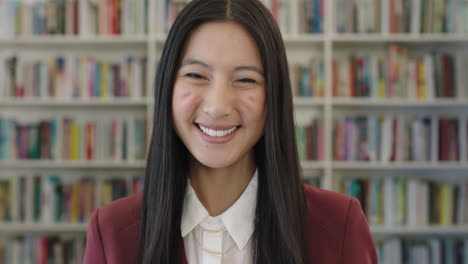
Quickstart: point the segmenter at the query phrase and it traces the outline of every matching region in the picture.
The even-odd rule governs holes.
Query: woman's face
[[[205,23],[193,31],[186,42],[181,61],[176,77],[173,91],[172,104],[172,111],[174,126],[177,134],[195,159],[205,166],[213,168],[224,168],[246,160],[248,153],[253,151],[253,147],[263,134],[266,113],[265,102],[265,83],[261,58],[255,41],[245,29],[238,24],[230,22]]]

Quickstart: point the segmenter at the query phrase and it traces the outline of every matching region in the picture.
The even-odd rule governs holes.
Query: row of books
[[[378,178],[365,179],[355,178],[344,178],[341,184],[341,191],[360,200],[361,206],[367,217],[370,225],[376,226],[380,225],[391,226],[417,226],[440,225],[446,226],[451,225],[468,225],[468,181],[459,183],[448,183],[429,181],[415,178],[403,177],[385,177],[384,179]]]
[[[323,120],[313,120],[310,124],[303,126],[296,125],[295,128],[296,140],[298,151],[300,161],[310,160],[314,160],[318,161],[320,160],[324,160],[324,125]]]
[[[148,33],[148,12],[149,8],[148,4],[148,0],[88,0],[83,3],[86,5],[86,18],[84,18],[85,23],[87,23],[85,34],[114,35],[142,35]]]
[[[289,64],[289,71],[293,96],[298,97],[323,97],[325,92],[325,65],[323,59],[313,59],[309,65],[297,64]]]
[[[75,35],[79,33],[79,0],[38,0],[34,1],[20,0],[0,0],[0,37],[5,37],[9,38],[17,36],[30,35],[47,35],[62,34]]]
[[[86,161],[104,160],[109,161],[127,161],[144,160],[146,155],[147,122],[144,117],[137,116],[109,117],[98,117],[92,118],[61,116],[53,118],[38,118],[33,121],[24,121],[9,117],[4,118],[0,117],[0,160],[23,160],[30,159]]]
[[[371,114],[369,115],[345,116],[335,120],[333,139],[334,145],[333,150],[334,160],[343,161],[395,162],[406,161],[468,161],[468,118],[444,116],[420,116],[388,114],[380,116]]]
[[[298,15],[299,27],[298,31],[301,33],[324,33],[324,18],[325,12],[324,8],[325,0],[299,0],[299,11]]]
[[[138,56],[124,56],[108,58],[96,56],[62,55],[50,57],[34,57],[27,55],[9,54],[0,54],[0,97],[32,98],[61,98],[72,99],[103,98],[140,98],[146,96],[147,58]]]
[[[403,0],[336,0],[336,31],[339,33],[376,33],[380,32],[387,33],[435,33],[464,34],[468,33],[468,20],[465,18],[468,13],[468,2],[461,0],[415,0],[411,1]]]
[[[377,243],[377,250],[379,259],[378,263],[385,264],[468,264],[468,239],[433,238],[414,240],[394,238],[383,241]]]
[[[81,264],[83,261],[85,246],[85,238],[82,236],[61,236],[7,236],[3,237],[0,237],[0,263],[9,264]]]
[[[32,175],[11,175],[6,178],[0,178],[0,222],[51,223],[72,223],[87,222],[92,212],[96,209],[117,199],[142,191],[143,185],[142,176],[126,176],[121,175],[115,176],[109,175],[103,176],[95,175],[91,175],[72,177],[68,175],[46,174],[36,174]]]
[[[293,2],[288,0],[260,0],[270,11],[278,24],[282,33],[285,34],[292,32],[292,18],[297,20],[298,28],[298,32],[303,33],[322,33],[324,30],[324,0],[302,0],[298,1],[298,8],[297,6],[298,13],[297,17],[293,17]],[[187,3],[187,0],[165,0],[165,20],[164,31],[168,32],[176,17]]]
[[[34,1],[20,0],[2,0],[0,3],[0,11],[2,14],[0,17],[0,36],[10,38],[17,36],[42,35],[63,35],[96,34],[105,35],[148,34],[148,0],[88,0],[84,1],[74,0],[38,0]],[[80,5],[85,5],[84,9],[80,9]],[[86,11],[82,14],[80,10]],[[80,22],[83,27],[80,27]]]
[[[398,45],[390,44],[386,53],[354,54],[338,57],[333,60],[333,80],[332,89],[334,96],[345,97],[395,98],[422,99],[449,98],[468,98],[468,55],[461,53],[432,52],[410,55],[408,50]]]

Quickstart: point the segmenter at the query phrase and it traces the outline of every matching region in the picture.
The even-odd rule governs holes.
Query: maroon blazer
[[[305,195],[307,202],[306,223],[305,227],[309,262],[313,263],[328,264],[377,264],[377,256],[373,240],[364,214],[360,207],[359,201],[346,195],[309,186],[304,184]],[[136,263],[138,251],[138,235],[142,193],[134,195],[115,201],[97,210],[92,214],[88,228],[84,264],[125,264]],[[183,240],[181,238],[181,264],[187,264]]]

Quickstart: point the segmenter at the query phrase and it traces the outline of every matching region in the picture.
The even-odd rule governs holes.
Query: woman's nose
[[[202,111],[214,119],[219,119],[228,116],[232,113],[233,109],[232,102],[233,101],[232,86],[230,82],[226,80],[219,80],[212,82],[212,84],[207,90],[203,100],[203,109]]]

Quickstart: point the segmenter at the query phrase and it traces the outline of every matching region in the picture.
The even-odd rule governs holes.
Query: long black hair
[[[255,157],[259,178],[255,223],[255,230],[253,236],[254,263],[283,263],[306,264],[306,249],[304,233],[305,206],[302,176],[295,141],[292,97],[285,49],[279,28],[271,14],[259,0],[192,0],[180,13],[168,34],[161,57],[155,81],[155,103],[152,138],[149,149],[142,205],[138,262],[144,264],[169,264],[178,263],[180,259],[181,232],[180,227],[183,203],[189,170],[189,152],[176,134],[172,122],[172,95],[175,76],[180,64],[180,56],[186,40],[192,31],[201,24],[211,22],[235,22],[244,27],[251,35],[258,45],[265,74],[266,98],[266,117],[264,134],[254,147]]]

